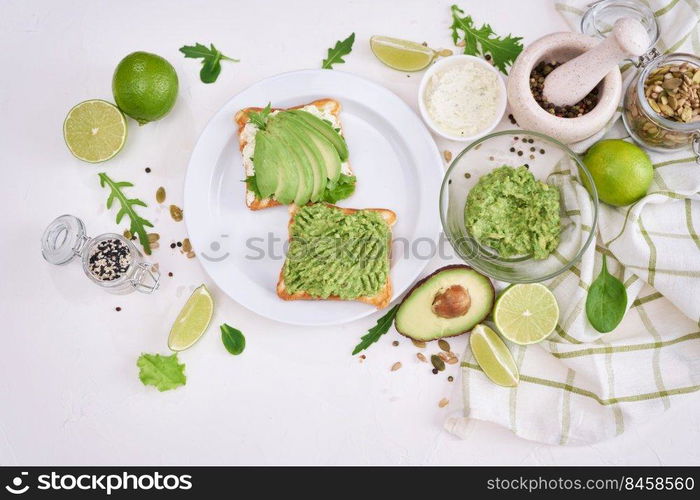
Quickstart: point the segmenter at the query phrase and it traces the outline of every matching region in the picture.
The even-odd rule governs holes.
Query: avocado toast
[[[348,162],[348,151],[339,120],[340,103],[332,99],[321,99],[308,104],[286,109],[273,108],[245,108],[234,115],[238,128],[239,144],[246,176],[246,205],[253,211],[284,204],[301,206],[311,202],[323,201],[333,203],[354,193],[355,178]]]
[[[277,289],[278,296],[285,300],[355,300],[383,308],[389,304],[392,294],[392,287],[389,273],[391,242],[391,227],[396,223],[396,213],[386,209],[354,209],[344,208],[322,203],[290,208],[289,234],[290,238],[286,261],[280,273]]]

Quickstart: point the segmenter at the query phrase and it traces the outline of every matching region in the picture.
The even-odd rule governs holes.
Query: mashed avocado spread
[[[518,167],[502,166],[481,177],[478,182],[469,192],[465,209],[465,223],[468,230],[474,238],[482,244],[491,247],[504,257],[531,255],[538,260],[547,258],[557,247],[559,242],[560,226],[559,203],[560,195],[557,187],[536,180],[532,173],[524,166]]]
[[[345,300],[374,295],[384,287],[387,281],[389,269],[389,250],[390,232],[388,224],[378,212],[363,210],[349,214],[324,204],[305,205],[295,214],[290,230],[290,243],[283,273],[286,288],[290,293],[305,292],[312,296],[325,299],[333,295]]]

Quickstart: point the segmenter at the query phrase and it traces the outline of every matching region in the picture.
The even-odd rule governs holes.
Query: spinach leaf
[[[607,269],[606,257],[604,254],[601,272],[589,289],[586,302],[586,314],[591,324],[598,332],[607,333],[615,329],[622,320],[626,312],[627,300],[626,290],[622,282],[610,274]]]
[[[242,353],[245,347],[245,338],[242,332],[226,324],[222,324],[220,328],[222,336],[222,342],[229,353],[233,355],[238,355]]]

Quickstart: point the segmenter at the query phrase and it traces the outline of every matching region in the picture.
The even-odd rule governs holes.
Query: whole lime
[[[600,200],[608,204],[616,206],[625,206],[633,203],[645,196],[653,178],[653,166],[646,152],[634,144],[618,139],[601,140],[593,145],[583,157],[583,161],[592,176]],[[584,185],[590,192],[590,187],[587,177],[582,175]]]
[[[124,113],[142,124],[157,120],[165,116],[173,108],[178,92],[178,78],[174,67],[165,59],[155,54],[144,52],[134,52],[123,58],[115,69],[112,82],[112,89],[116,104]]]

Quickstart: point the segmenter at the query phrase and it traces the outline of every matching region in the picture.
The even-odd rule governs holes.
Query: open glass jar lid
[[[151,264],[144,261],[141,254],[133,243],[119,234],[106,233],[93,238],[87,236],[83,221],[72,215],[62,215],[51,222],[43,233],[41,243],[42,254],[45,260],[54,265],[63,265],[72,261],[77,257],[81,259],[84,272],[91,281],[106,290],[115,293],[128,293],[135,290],[144,293],[151,293],[159,287],[160,273],[154,270]]]
[[[632,0],[602,0],[592,5],[585,13],[581,21],[581,31],[589,36],[604,37],[618,19],[625,17],[637,20],[645,27],[651,43],[646,53],[637,60],[630,62],[639,69],[630,80],[624,96],[622,118],[626,128],[632,138],[646,148],[661,152],[670,152],[691,147],[700,163],[700,58],[692,54],[677,53],[661,54],[656,45],[660,37],[659,26],[652,10],[643,2]]]

